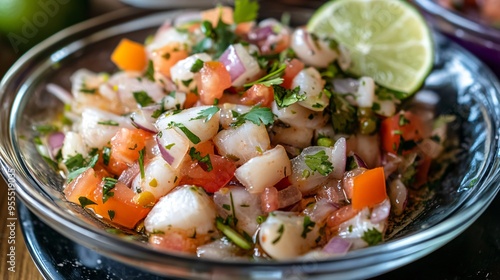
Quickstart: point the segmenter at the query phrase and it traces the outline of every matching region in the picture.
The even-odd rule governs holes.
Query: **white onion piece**
[[[215,113],[208,121],[206,118],[199,118],[203,111],[212,107],[213,106],[199,106],[186,109],[176,114],[169,112],[159,117],[155,125],[161,131],[171,128],[172,124],[182,124],[188,130],[198,138],[200,143],[212,139],[217,134],[219,126],[219,120],[220,116],[219,112]],[[189,139],[187,135],[177,126],[174,125],[173,129],[174,129],[180,134],[186,137],[190,142],[190,146],[193,146],[198,143],[193,143],[193,138]]]
[[[315,240],[318,236],[318,227],[314,226],[311,231],[306,234],[305,238],[301,237],[304,230],[304,217],[291,212],[274,211],[273,214],[268,216],[265,222],[261,224],[259,235],[259,242],[263,250],[271,257],[278,260],[288,260],[293,259],[309,251],[315,244]]]
[[[383,221],[387,219],[390,213],[391,205],[390,201],[389,199],[385,199],[384,201],[374,206],[371,213],[370,219],[372,223],[378,223]]]
[[[336,93],[343,94],[353,94],[357,92],[359,87],[359,81],[355,79],[351,78],[337,78],[333,80],[333,86]]]
[[[261,125],[257,125],[251,122],[246,122],[240,126],[233,128],[232,127],[220,131],[213,139],[215,145],[221,155],[237,159],[236,164],[239,165],[243,164],[252,158],[258,156],[269,149],[270,145],[270,140],[265,126]]]
[[[52,156],[55,156],[61,147],[63,146],[65,137],[64,133],[60,132],[54,132],[49,135],[47,139],[48,145],[49,145]]]
[[[374,80],[370,77],[361,77],[359,80],[359,86],[357,92],[356,100],[359,107],[364,108],[372,108],[375,97],[375,84]]]
[[[281,180],[289,175],[291,170],[291,166],[290,161],[284,148],[280,145],[276,146],[276,147],[265,152],[261,155],[251,159],[241,166],[236,169],[235,176],[246,188],[251,193],[261,193],[266,187],[273,186]]]
[[[313,39],[309,33],[303,28],[298,28],[293,32],[291,40],[291,47],[302,62],[303,61],[305,64],[319,68],[325,68],[334,61],[338,57],[338,53],[334,49],[330,48],[328,41],[321,39]]]
[[[347,148],[346,139],[342,137],[335,142],[332,153],[332,160],[333,170],[330,175],[332,178],[337,179],[341,179],[343,178],[346,167],[346,158]]]
[[[191,233],[204,234],[216,231],[215,225],[216,211],[212,199],[206,194],[202,188],[190,185],[184,185],[175,189],[160,199],[151,210],[144,221],[145,228],[149,232],[161,231],[166,232],[177,229],[184,230]]]
[[[276,102],[272,102],[272,108],[273,114],[275,114],[279,120],[289,125],[292,125],[296,127],[302,127],[314,129],[325,126],[328,120],[328,116],[320,112],[316,112],[308,109],[296,103],[284,108],[279,108]]]
[[[121,173],[118,179],[118,181],[123,183],[124,184],[128,187],[131,187],[131,185],[133,181],[137,176],[140,172],[140,168],[138,162],[136,162],[133,164],[127,169]]]
[[[131,113],[130,117],[131,121],[134,126],[149,132],[152,133],[156,133],[157,129],[154,125],[155,119],[150,116],[155,112],[153,111],[160,109],[160,105],[153,105],[155,106],[150,106],[142,108]]]
[[[155,138],[159,148],[160,153],[162,157],[171,167],[175,169],[179,168],[185,157],[190,147],[190,143],[188,139],[173,129],[166,129],[161,131]]]
[[[69,104],[73,101],[73,97],[70,92],[55,84],[51,83],[48,83],[46,87],[47,91],[53,95],[65,104]]]
[[[233,210],[238,221],[235,227],[241,232],[246,232],[249,236],[253,236],[257,229],[258,228],[257,217],[263,214],[261,207],[261,203],[260,196],[256,194],[251,194],[242,187],[236,186],[231,186],[222,188],[214,193],[213,199],[217,209],[218,214],[224,219],[233,214]],[[232,208],[234,204],[234,209]]]
[[[379,106],[374,111],[375,113],[386,117],[390,117],[396,114],[396,104],[400,104],[399,100],[381,100],[376,94],[375,97],[374,102],[378,104]]]
[[[256,59],[240,44],[235,44],[229,46],[221,56],[219,59],[220,62],[224,64],[226,69],[229,73],[231,77],[232,86],[238,87],[242,86],[256,76],[260,72],[260,68],[258,63]]]
[[[302,194],[299,189],[295,186],[290,186],[286,188],[279,191],[278,192],[278,209],[281,209],[287,207],[296,203],[302,199]]]
[[[198,53],[190,56],[177,62],[174,66],[171,67],[170,72],[173,81],[177,87],[179,91],[186,92],[192,91],[196,88],[196,83],[192,82],[186,86],[183,81],[187,81],[193,79],[194,74],[191,69],[195,62],[199,59],[204,62],[211,61],[212,57],[205,53]]]
[[[294,78],[292,82],[292,88],[300,87],[300,93],[306,96],[305,100],[296,103],[300,105],[313,111],[321,112],[328,106],[329,102],[329,98],[323,91],[324,81],[316,68],[310,67],[300,71]]]
[[[292,184],[296,186],[300,189],[303,194],[307,194],[316,188],[324,184],[328,180],[331,173],[324,175],[320,174],[318,171],[314,171],[306,164],[306,160],[309,156],[313,156],[323,151],[328,157],[328,161],[333,164],[334,161],[333,156],[333,149],[329,147],[311,146],[304,149],[300,155],[296,157],[291,160],[292,166],[292,174],[289,178]]]
[[[88,107],[84,109],[82,113],[82,118],[79,131],[80,131],[82,138],[87,146],[89,147],[101,149],[110,142],[112,137],[122,128],[127,128],[132,129],[133,127],[130,123],[129,118],[117,115],[97,109]],[[106,125],[110,121],[114,123],[113,125]]]
[[[353,243],[350,240],[346,239],[336,236],[334,236],[334,237],[330,239],[328,243],[323,247],[323,251],[331,255],[345,255],[349,250],[351,248]]]
[[[407,202],[408,196],[408,191],[405,185],[399,179],[395,179],[389,183],[388,196],[389,194],[390,201],[392,208],[392,212],[396,215],[401,215],[403,212],[405,208]]]
[[[320,223],[323,222],[326,218],[330,216],[330,214],[339,209],[338,207],[325,199],[321,199],[317,201],[317,202],[310,206],[306,208],[303,212],[303,214],[309,216],[312,222]]]
[[[177,184],[178,180],[177,181],[178,176],[177,172],[169,165],[164,161],[162,157],[155,157],[148,162],[144,168],[144,178],[141,178],[141,176],[136,176],[132,183],[132,188],[136,193],[143,192],[147,191],[153,194],[156,199],[159,199],[171,191]]]
[[[274,145],[278,144],[287,145],[300,148],[304,148],[310,146],[313,136],[313,130],[309,128],[303,127],[287,126],[289,127],[274,125],[270,134]]]

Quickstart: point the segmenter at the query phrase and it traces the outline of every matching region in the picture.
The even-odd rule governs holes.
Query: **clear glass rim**
[[[154,250],[145,245],[120,239],[78,220],[53,204],[43,190],[30,175],[25,166],[19,161],[15,148],[16,137],[15,133],[16,121],[12,119],[12,107],[0,112],[0,119],[8,120],[9,126],[2,126],[0,130],[2,137],[0,141],[0,161],[4,178],[7,178],[10,169],[16,170],[17,190],[18,196],[28,207],[32,211],[45,222],[67,237],[87,247],[93,248],[103,253],[114,256],[121,255],[126,258],[136,258],[138,262],[170,264],[192,262],[196,260],[197,266],[226,267],[249,269],[257,266],[264,269],[280,268],[304,264],[299,260],[283,262],[255,262],[221,261],[209,259],[204,259],[178,254],[171,254]],[[379,256],[392,254],[399,251],[401,255],[407,251],[411,253],[422,251],[431,245],[432,241],[438,237],[445,238],[450,231],[455,230],[462,231],[483,212],[500,189],[493,186],[500,181],[499,158],[500,114],[497,109],[495,115],[491,115],[490,126],[491,132],[488,136],[492,142],[489,150],[485,151],[487,155],[487,164],[483,167],[480,179],[477,186],[487,190],[475,193],[465,202],[460,205],[442,222],[433,227],[404,238],[389,241],[381,245],[349,253],[345,256],[326,260],[318,260],[314,265],[319,266],[326,271],[332,270],[332,264],[340,264],[335,266],[341,270],[360,267],[349,262],[353,260],[362,260],[368,265],[379,264]],[[121,19],[130,17],[135,11],[125,10],[91,20],[65,30],[53,36],[31,50],[20,59],[15,64],[4,77],[0,84],[0,101],[4,102],[7,97],[13,98],[14,93],[7,92],[7,87],[24,77],[19,77],[33,59],[41,57],[54,46],[68,41],[66,34],[87,34],[86,30],[102,27],[104,31],[114,26],[108,24],[118,19],[118,23],[123,23]],[[492,87],[496,89],[496,100],[499,100],[500,85],[494,76],[488,69],[483,69],[485,78],[492,82]],[[127,24],[131,26],[153,16],[164,16],[164,12],[137,18]],[[469,53],[464,54],[469,60],[480,68],[481,63]],[[413,247],[427,243],[430,244],[418,249]],[[15,101],[8,106],[15,105]]]
[[[452,24],[457,27],[459,27],[465,31],[471,32],[475,34],[479,37],[486,38],[494,42],[500,43],[500,30],[493,27],[472,19],[467,18],[463,16],[458,12],[453,11],[446,8],[431,0],[414,0],[413,2],[421,9],[426,13],[438,18],[442,19]]]

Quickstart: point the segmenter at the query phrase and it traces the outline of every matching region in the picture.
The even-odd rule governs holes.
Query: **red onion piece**
[[[336,93],[343,94],[356,93],[358,89],[359,85],[359,81],[355,79],[349,78],[345,78],[341,79],[334,79],[333,82],[333,86]]]
[[[71,94],[71,93],[59,86],[51,83],[48,83],[46,87],[47,91],[53,95],[65,104],[69,104],[72,102],[73,98],[73,97]]]
[[[368,168],[366,164],[362,158],[358,155],[355,153],[353,153],[353,157],[356,163],[359,168]]]
[[[405,209],[408,197],[408,192],[406,186],[398,179],[396,179],[389,184],[389,196],[392,208],[393,213],[396,215],[401,215]]]
[[[242,75],[246,70],[245,66],[239,57],[235,48],[234,45],[230,45],[224,52],[219,59],[220,62],[224,64],[226,69],[229,73],[231,77],[231,81],[234,81]]]
[[[309,216],[312,221],[318,223],[323,221],[335,211],[339,209],[337,206],[329,202],[325,199],[321,199],[315,203],[314,206],[306,208],[303,213],[308,216]]]
[[[302,199],[302,194],[299,189],[295,186],[290,186],[278,192],[278,209],[284,208],[294,204],[296,203]]]
[[[162,157],[168,164],[172,165],[175,159],[161,143],[160,136],[159,138],[158,135],[155,138],[159,148],[160,153]]]
[[[278,199],[278,192],[276,188],[274,187],[267,187],[261,194],[261,203],[262,211],[266,213],[268,213],[278,209],[279,204]]]
[[[347,148],[346,139],[342,137],[338,139],[334,145],[333,150],[332,160],[333,170],[330,175],[334,178],[337,179],[341,179],[343,178],[346,166],[346,158]]]
[[[139,110],[132,113],[130,117],[131,119],[132,124],[136,127],[152,133],[154,133],[158,132],[157,128],[154,125],[156,119],[152,117],[155,111],[161,109],[160,105],[154,105],[150,106],[144,107]]]
[[[385,153],[383,156],[382,163],[384,170],[384,172],[386,179],[394,172],[398,169],[399,166],[402,161],[401,157],[391,153]]]
[[[273,29],[274,28],[270,25],[267,26],[259,27],[258,27],[250,31],[247,36],[248,36],[248,40],[253,43],[256,43],[260,41],[265,40],[271,35],[274,34]]]
[[[57,154],[57,152],[63,145],[65,137],[64,133],[60,132],[54,132],[49,135],[47,141],[53,155]]]
[[[379,223],[387,219],[389,215],[391,207],[390,201],[386,198],[384,201],[377,205],[373,208],[371,214],[370,219],[372,223]]]
[[[122,172],[118,179],[119,182],[121,182],[130,188],[132,183],[134,179],[140,172],[139,164],[137,162],[135,163],[127,169]]]
[[[323,251],[329,254],[336,255],[343,255],[347,253],[351,247],[352,246],[352,242],[343,238],[336,236],[334,236],[334,237],[330,239],[328,243],[323,247]]]

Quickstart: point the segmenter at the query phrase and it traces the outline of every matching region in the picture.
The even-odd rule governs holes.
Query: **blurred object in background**
[[[89,18],[89,0],[0,0],[0,76],[4,73],[17,58],[36,44],[64,28]]]

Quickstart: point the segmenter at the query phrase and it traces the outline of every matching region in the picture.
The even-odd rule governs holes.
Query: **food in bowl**
[[[422,82],[432,57],[428,30],[416,13],[400,1],[376,0],[370,2],[395,5],[415,20],[424,58],[414,72],[421,76],[409,86],[397,84],[398,79],[387,79],[385,75],[363,76],[366,71],[374,68],[357,65],[361,54],[355,46],[343,44],[344,40],[316,35],[325,11],[336,12],[330,7],[322,11],[308,28],[291,29],[286,23],[271,19],[255,23],[257,2],[237,0],[235,9],[220,7],[199,13],[191,13],[167,22],[144,44],[123,39],[110,57],[121,71],[112,74],[91,72],[82,68],[73,74],[71,92],[51,83],[47,89],[66,103],[61,117],[49,124],[37,127],[40,135],[36,142],[44,158],[62,172],[68,181],[63,191],[67,200],[87,209],[107,223],[144,234],[151,245],[162,250],[186,252],[213,258],[267,258],[286,260],[310,254],[331,256],[383,242],[389,217],[404,214],[406,204],[419,202],[408,199],[413,188],[422,190],[441,175],[446,162],[441,161],[447,138],[446,125],[452,118],[434,116],[431,102],[406,101]],[[407,78],[408,67],[403,65],[395,76]],[[393,69],[383,61],[379,66]],[[438,162],[442,168],[429,168]],[[335,1],[339,3],[356,3],[356,1]]]

